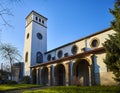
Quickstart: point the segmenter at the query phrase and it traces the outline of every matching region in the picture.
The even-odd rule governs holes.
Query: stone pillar
[[[36,72],[37,74],[36,70],[37,72],[36,68],[32,68],[31,75],[31,83],[33,84],[37,84],[37,75]]]
[[[32,85],[34,82],[34,78],[33,74],[34,68],[31,68],[30,72],[31,74],[30,76],[31,80]]]
[[[94,76],[95,80],[95,85],[100,85],[100,67],[97,62],[97,57],[94,53],[93,58],[94,70],[94,74],[95,78]]]
[[[69,84],[69,63],[66,63],[64,64],[65,68],[65,85],[68,86]]]
[[[39,84],[42,84],[42,74],[41,76],[42,67],[40,67],[39,70]]]
[[[51,75],[50,77],[51,73],[51,66],[49,66],[48,69],[48,86],[52,85],[51,84]]]
[[[39,84],[39,68],[36,68],[36,84]]]
[[[51,78],[52,76],[52,85],[55,85],[55,82],[54,71],[55,66],[53,64],[52,67],[52,72],[51,70],[52,74]]]
[[[89,86],[91,86],[91,68],[92,67],[88,66],[89,72]]]
[[[73,85],[73,62],[70,62],[70,85]]]

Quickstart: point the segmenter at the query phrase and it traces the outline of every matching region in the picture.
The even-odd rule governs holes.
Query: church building
[[[106,55],[105,50],[102,45],[106,40],[107,39],[109,34],[112,34],[116,32],[111,29],[112,28],[108,28],[93,34],[87,36],[82,38],[66,44],[56,48],[49,51],[47,51],[47,21],[48,19],[42,15],[34,11],[32,11],[26,18],[25,36],[24,47],[24,75],[26,76],[30,76],[31,78],[31,82],[35,84],[47,85],[52,86],[68,86],[77,84],[78,85],[84,86],[101,85],[115,85],[118,83],[112,78],[114,77],[113,73],[109,70],[103,61]]]

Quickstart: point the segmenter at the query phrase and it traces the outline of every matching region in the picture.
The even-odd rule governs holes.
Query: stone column
[[[50,79],[51,71],[51,66],[49,66],[48,69],[48,86],[52,85],[51,84],[51,77]]]
[[[33,74],[34,68],[31,68],[30,72],[31,74],[30,76],[31,80],[32,85],[34,82],[34,78]]]
[[[70,85],[73,85],[73,62],[70,62]]]
[[[54,71],[55,66],[53,64],[52,67],[52,72],[51,70],[52,74],[51,78],[52,76],[52,85],[55,85],[55,82]]]
[[[65,85],[68,86],[69,84],[69,63],[66,63],[64,64],[65,68]]]
[[[94,70],[94,81],[95,85],[100,85],[100,67],[97,62],[97,57],[94,53],[93,58]]]
[[[42,76],[41,74],[42,68],[43,67],[40,67],[39,70],[39,84],[42,84],[42,78],[41,80]]]
[[[38,81],[39,77],[39,68],[36,68],[36,84],[39,84],[39,79]]]
[[[89,72],[89,86],[91,86],[91,68],[92,67],[88,66]]]

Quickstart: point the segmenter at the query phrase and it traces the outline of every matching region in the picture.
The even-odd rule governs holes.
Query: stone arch
[[[89,79],[90,75],[89,71],[90,65],[88,61],[89,60],[83,59],[77,59],[73,66],[73,70],[74,80],[74,84],[81,85],[82,86],[86,86],[90,85],[89,83],[90,81],[90,77]]]
[[[81,58],[79,58],[75,60],[75,62],[76,64],[81,61],[84,60],[86,60],[89,66],[91,65],[91,61],[90,61],[89,57],[85,58],[79,59]]]
[[[48,68],[47,67],[43,67],[41,73],[41,82],[43,85],[47,85],[48,83]]]
[[[91,56],[89,56],[86,58],[83,59],[86,60],[88,63],[90,67],[92,64]]]
[[[63,64],[58,64],[55,68],[55,72],[54,70],[55,76],[55,84],[59,86],[65,85],[65,68]]]

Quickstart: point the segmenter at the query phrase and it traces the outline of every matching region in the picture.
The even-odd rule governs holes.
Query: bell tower
[[[43,63],[45,58],[44,57],[44,53],[47,52],[47,21],[48,19],[40,14],[36,13],[38,12],[32,11],[26,18],[25,36],[24,47],[24,73],[25,77],[26,75],[30,76],[30,66],[33,66],[37,64]]]

